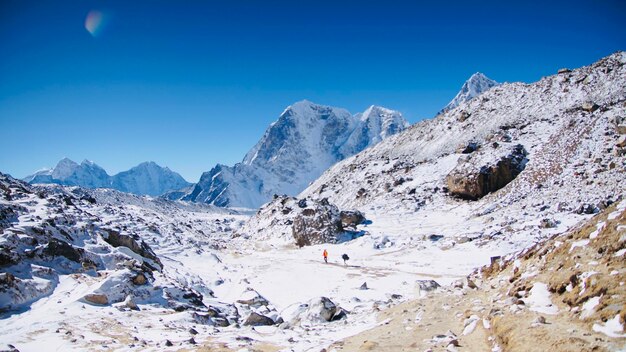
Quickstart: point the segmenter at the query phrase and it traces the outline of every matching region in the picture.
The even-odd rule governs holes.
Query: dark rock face
[[[343,228],[345,228],[349,227],[353,227],[353,228],[360,224],[361,224],[366,220],[364,215],[361,212],[357,211],[342,211],[340,212],[341,224]]]
[[[46,246],[43,251],[43,255],[54,256],[61,256],[75,262],[80,262],[84,252],[84,250],[80,248],[76,248],[66,242],[62,241],[52,238]]]
[[[323,243],[329,243],[336,242],[338,236],[342,231],[341,221],[337,207],[329,204],[317,203],[310,202],[311,204],[300,213],[295,216],[293,220],[292,233],[297,245],[300,247],[308,245]]]
[[[108,236],[104,237],[105,241],[114,247],[124,246],[132,250],[133,252],[138,254],[153,261],[161,267],[163,266],[159,259],[149,246],[142,240],[136,239],[129,235],[121,234],[118,231],[108,230]],[[152,268],[157,270],[159,268]]]
[[[251,326],[269,326],[274,325],[274,321],[270,318],[255,312],[252,312],[249,317],[248,317],[244,323],[244,325]]]
[[[447,187],[452,195],[465,199],[476,200],[490,193],[498,190],[504,187],[519,175],[523,170],[527,161],[526,157],[527,153],[525,149],[522,145],[516,145],[508,155],[501,157],[498,161],[493,164],[483,165],[478,168],[467,161],[461,161],[457,166],[446,178]]]

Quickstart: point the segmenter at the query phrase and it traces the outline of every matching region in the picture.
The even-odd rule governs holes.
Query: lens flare
[[[106,25],[107,20],[107,16],[101,11],[95,10],[91,10],[87,15],[85,19],[85,28],[93,37],[97,37],[101,34],[104,29]]]

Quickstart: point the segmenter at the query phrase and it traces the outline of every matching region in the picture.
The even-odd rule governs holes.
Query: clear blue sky
[[[356,1],[173,1],[88,1],[59,1],[1,0],[0,9],[0,171],[21,178],[42,167],[55,165],[62,157],[93,160],[113,175],[144,161],[153,161],[177,171],[192,183],[218,162],[230,165],[239,162],[286,106],[301,99],[346,108],[353,113],[365,110],[371,103],[400,110],[411,123],[432,116],[452,99],[464,81],[477,70],[496,80],[533,82],[564,67],[581,67],[613,52],[626,49],[626,6],[623,0],[572,1]],[[102,25],[86,30],[85,21],[89,11],[100,11]]]

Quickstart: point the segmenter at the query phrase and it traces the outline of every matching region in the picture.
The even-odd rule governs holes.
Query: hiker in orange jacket
[[[328,253],[326,249],[324,249],[323,254],[323,256],[325,263],[328,263]]]

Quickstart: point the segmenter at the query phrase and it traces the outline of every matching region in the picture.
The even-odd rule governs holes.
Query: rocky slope
[[[571,231],[504,258],[494,258],[491,265],[483,267],[468,276],[449,285],[424,292],[420,299],[403,303],[379,314],[380,326],[334,344],[328,349],[340,351],[373,350],[402,351],[406,350],[503,351],[617,351],[626,347],[626,335],[624,331],[626,308],[623,303],[626,299],[624,257],[626,250],[626,201],[622,201]]]
[[[111,176],[102,168],[93,162],[85,160],[79,165],[66,157],[60,161],[55,168],[39,171],[23,180],[33,184],[56,184],[89,188],[110,188],[129,193],[140,195],[158,196],[167,192],[181,189],[190,186],[179,174],[166,167],[162,167],[153,162],[145,162],[124,172]]]
[[[247,153],[242,162],[232,167],[219,165],[202,175],[199,181],[189,193],[182,197],[183,200],[212,204],[222,206],[257,208],[271,199],[274,194],[296,195],[330,166],[339,161],[379,142],[384,139],[405,129],[408,125],[399,112],[379,107],[372,106],[363,113],[352,115],[344,109],[315,104],[308,101],[302,101],[289,106],[267,130],[259,142]],[[176,199],[178,195],[172,195],[171,199]]]
[[[592,65],[545,78],[533,84],[512,83],[498,86],[448,112],[433,119],[421,122],[367,150],[334,165],[302,193],[301,197],[326,198],[341,208],[358,209],[374,220],[379,215],[397,214],[402,224],[419,226],[419,219],[424,210],[430,210],[459,224],[466,223],[466,233],[449,234],[458,237],[481,238],[504,235],[499,225],[506,224],[507,239],[520,244],[533,242],[524,231],[546,219],[558,224],[575,223],[577,214],[596,212],[624,195],[625,150],[624,105],[626,101],[626,54],[618,52]],[[546,236],[545,230],[539,229],[530,235],[537,240]],[[401,214],[414,214],[407,218]]]
[[[463,85],[457,94],[438,114],[444,113],[455,108],[464,102],[466,102],[476,97],[494,87],[500,84],[499,83],[486,77],[483,73],[477,72],[470,77]]]

